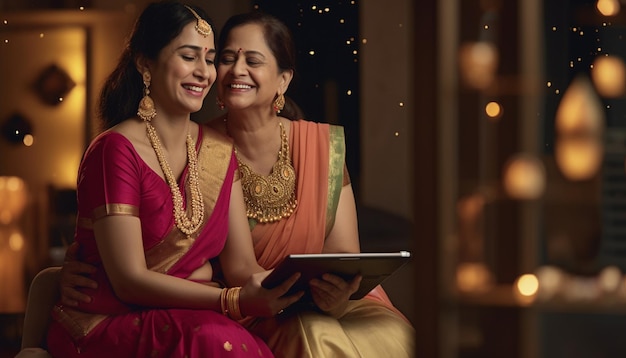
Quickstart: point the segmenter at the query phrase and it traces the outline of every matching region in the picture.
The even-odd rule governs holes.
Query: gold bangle
[[[227,294],[227,299],[228,313],[231,318],[235,320],[241,320],[246,317],[242,315],[239,302],[240,300],[240,293],[241,287],[234,287],[230,288]]]
[[[227,288],[223,288],[220,294],[220,303],[222,314],[228,316],[228,308],[227,304],[226,299],[228,292],[229,289]]]

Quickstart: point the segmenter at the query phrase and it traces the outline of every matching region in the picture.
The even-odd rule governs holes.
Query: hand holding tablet
[[[266,277],[262,284],[266,288],[274,288],[294,273],[301,272],[301,277],[291,288],[287,295],[303,290],[308,293],[304,297],[308,297],[309,281],[314,278],[319,278],[325,273],[330,273],[351,281],[358,273],[363,277],[358,291],[353,294],[349,299],[360,299],[400,268],[410,261],[411,255],[408,251],[386,253],[352,253],[330,254],[293,254],[288,256],[280,263],[276,267],[271,274]]]

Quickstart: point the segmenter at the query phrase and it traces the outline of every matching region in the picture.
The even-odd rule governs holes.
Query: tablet
[[[349,299],[360,299],[409,261],[411,257],[410,251],[398,251],[400,252],[376,253],[351,253],[329,254],[293,254],[288,256],[276,266],[272,273],[263,280],[262,286],[266,288],[274,288],[283,282],[293,274],[297,272],[301,272],[301,277],[291,288],[287,294],[291,294],[303,290],[308,293],[308,282],[314,278],[319,278],[325,273],[332,273],[349,281],[358,274],[362,274],[362,280],[358,290]]]

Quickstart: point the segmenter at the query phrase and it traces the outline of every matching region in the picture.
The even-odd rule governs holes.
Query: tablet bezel
[[[305,297],[309,296],[308,283],[312,278],[320,278],[323,273],[333,273],[347,280],[353,279],[358,273],[363,276],[359,290],[352,295],[349,299],[360,299],[378,285],[383,283],[387,278],[410,261],[412,254],[408,251],[392,252],[354,253],[308,254],[295,254],[289,255],[278,264],[270,275],[266,277],[262,284],[264,288],[274,288],[295,273],[300,271],[301,277],[288,292],[287,295],[303,290],[305,291]]]

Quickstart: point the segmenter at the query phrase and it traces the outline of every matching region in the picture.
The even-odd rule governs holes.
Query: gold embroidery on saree
[[[81,312],[70,308],[59,305],[53,307],[52,314],[59,323],[67,329],[71,337],[76,341],[84,337],[95,327],[107,317],[106,315]]]
[[[125,204],[113,203],[109,203],[96,208],[93,210],[91,218],[82,217],[78,218],[77,222],[77,226],[84,229],[93,230],[93,222],[97,220],[106,216],[122,215],[125,216],[139,216],[139,208],[133,205]]]
[[[328,197],[326,215],[326,221],[325,236],[328,236],[334,224],[337,207],[343,184],[343,178],[345,162],[345,145],[343,127],[340,126],[330,125],[329,132],[330,141],[329,156],[328,189]]]

